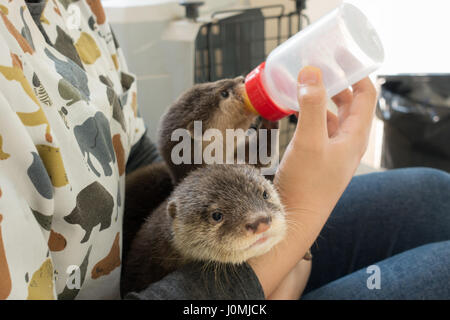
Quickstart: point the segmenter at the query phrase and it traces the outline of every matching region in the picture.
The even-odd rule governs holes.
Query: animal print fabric
[[[128,72],[120,49],[106,20],[100,0],[47,0],[39,22],[45,32],[41,32],[31,16],[24,0],[0,0],[0,299],[111,299],[120,298],[119,294],[125,167],[132,146],[139,141],[145,131],[144,122],[138,115],[136,99],[136,78]],[[81,13],[80,20],[74,13]]]

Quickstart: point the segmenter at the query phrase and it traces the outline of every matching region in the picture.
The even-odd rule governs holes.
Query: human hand
[[[316,213],[331,212],[353,175],[366,149],[375,107],[376,97],[376,90],[368,77],[353,85],[353,91],[347,89],[332,98],[338,108],[337,116],[327,110],[327,97],[320,70],[314,67],[306,67],[300,73],[298,79],[300,113],[297,128],[281,162],[274,182],[279,191],[286,211],[291,212]],[[328,216],[324,215],[325,221]]]
[[[275,177],[274,184],[278,190],[287,215],[288,229],[285,238],[268,253],[248,261],[257,275],[267,297],[271,297],[282,281],[300,260],[316,239],[334,207],[351,179],[366,149],[376,102],[376,90],[368,77],[353,85],[353,91],[347,89],[332,98],[338,108],[337,116],[327,111],[327,98],[320,70],[314,67],[306,67],[299,73],[299,101],[300,109],[299,118],[295,133],[286,150]]]

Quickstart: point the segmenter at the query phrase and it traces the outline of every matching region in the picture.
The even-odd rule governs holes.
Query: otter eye
[[[264,191],[263,194],[262,193],[264,199],[267,200],[269,197],[269,195],[267,191]]]
[[[223,217],[223,214],[220,212],[216,211],[212,213],[212,217],[214,221],[218,222],[222,221]]]
[[[223,98],[228,98],[229,96],[229,91],[227,90],[223,90],[225,91],[221,91],[221,93],[220,93]]]

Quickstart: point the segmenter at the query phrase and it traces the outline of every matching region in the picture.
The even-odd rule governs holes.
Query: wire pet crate
[[[210,82],[225,78],[231,78],[247,74],[263,61],[272,50],[301,29],[304,22],[309,23],[308,17],[302,13],[306,0],[299,0],[295,11],[285,13],[284,5],[273,5],[241,10],[231,10],[219,11],[212,14],[212,22],[206,23],[201,27],[196,39],[195,66],[195,83]],[[293,134],[295,128],[296,118],[290,117],[280,121],[280,155],[282,155]]]

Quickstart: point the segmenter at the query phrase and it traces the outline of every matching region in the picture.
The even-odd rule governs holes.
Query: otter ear
[[[170,200],[167,206],[167,210],[170,217],[173,219],[175,218],[177,210],[175,201],[174,200]]]

